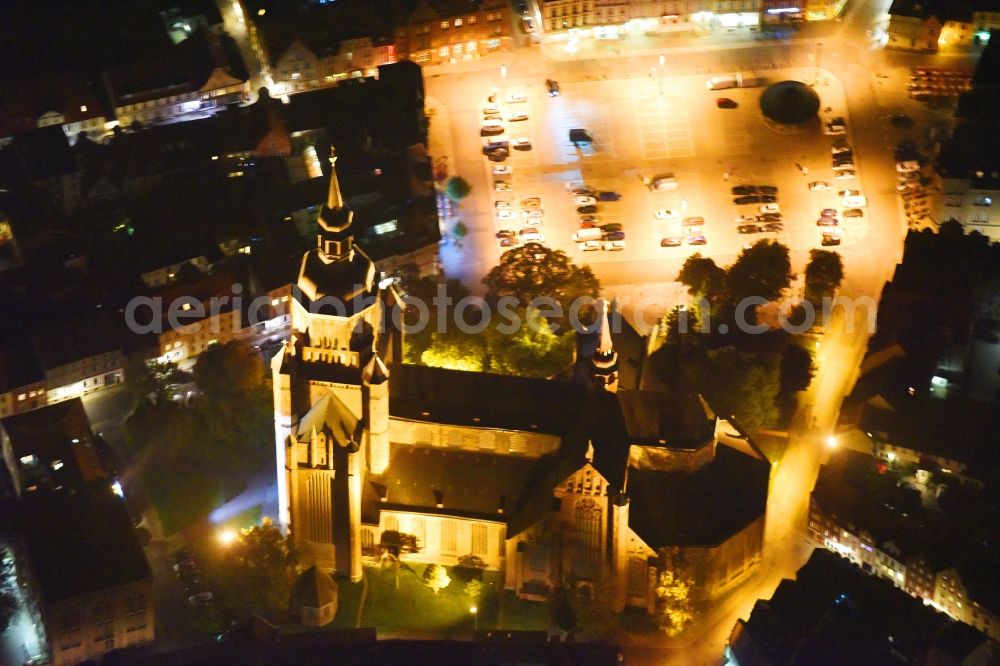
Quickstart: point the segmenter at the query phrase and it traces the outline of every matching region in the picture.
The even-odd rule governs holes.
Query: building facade
[[[573,29],[587,28],[594,24],[595,16],[595,0],[540,0],[544,31],[550,32]]]
[[[655,612],[657,571],[668,567],[694,580],[694,596],[712,599],[745,579],[760,560],[769,464],[717,442],[718,420],[700,397],[618,390],[618,359],[611,336],[607,308],[595,339],[578,357],[585,379],[575,383],[462,372],[398,364],[402,333],[394,327],[399,296],[389,282],[382,283],[372,261],[353,244],[352,212],[344,203],[334,168],[327,201],[319,217],[317,247],[304,256],[291,300],[291,336],[272,361],[280,524],[288,530],[303,564],[359,580],[364,566],[387,556],[451,566],[470,563],[501,572],[506,587],[526,599],[547,599],[555,588],[582,585],[605,590],[616,611],[629,604]]]
[[[271,73],[274,84],[273,95],[284,95],[334,85],[347,78],[367,77],[376,76],[378,66],[396,62],[395,46],[390,41],[367,37],[346,39],[325,48],[311,48],[297,39],[283,52],[272,59]]]
[[[489,54],[507,52],[512,48],[511,15],[510,3],[505,0],[480,0],[475,3],[462,2],[457,3],[446,0],[420,0],[406,24],[396,29],[395,36],[396,55],[400,59],[408,59],[423,65],[433,65],[475,59]]]

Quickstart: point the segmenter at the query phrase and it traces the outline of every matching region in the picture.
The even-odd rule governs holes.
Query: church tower
[[[288,531],[304,562],[359,580],[361,576],[360,513],[363,480],[369,469],[369,455],[383,469],[388,463],[388,369],[377,354],[385,307],[374,264],[353,242],[353,211],[344,203],[336,169],[336,156],[332,156],[328,198],[319,215],[316,246],[304,255],[291,301],[291,336],[272,363],[280,524]]]
[[[618,356],[613,346],[608,313],[611,305],[607,300],[601,300],[602,311],[599,334],[599,342],[592,358],[592,377],[596,385],[612,393],[616,393],[618,389]]]

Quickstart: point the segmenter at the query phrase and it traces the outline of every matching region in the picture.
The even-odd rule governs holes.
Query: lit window
[[[20,401],[24,401],[27,397],[27,395],[23,393],[18,395],[18,400]]]
[[[271,301],[271,305],[275,307],[279,305],[280,301],[278,298],[272,298]]]
[[[186,302],[182,304],[182,310],[186,311],[191,310],[192,307],[190,303]]]
[[[21,456],[20,460],[21,464],[26,466],[31,465],[35,463],[36,459],[34,455]]]
[[[51,466],[54,471],[57,471],[61,469],[64,465],[62,461],[60,460],[56,460],[52,462]]]
[[[291,79],[294,80],[299,80],[300,78],[300,73],[298,72],[293,72],[291,75]]]
[[[281,297],[281,302],[286,302],[289,300],[289,296],[286,295]]]
[[[85,105],[81,105],[80,110],[81,112],[85,113],[88,111],[88,107]]]
[[[447,21],[442,21],[440,25],[441,29],[446,31],[449,27],[449,22]]]
[[[373,230],[377,235],[381,235],[393,232],[397,230],[398,226],[397,220],[391,220],[386,222],[374,225]]]
[[[461,27],[463,24],[463,20],[460,18],[456,19],[455,19],[454,23],[455,27]]]
[[[467,22],[470,26],[476,24],[477,18],[476,16],[472,16],[468,17]]]
[[[442,46],[438,54],[442,57],[448,57],[450,52],[449,47],[445,46]]]

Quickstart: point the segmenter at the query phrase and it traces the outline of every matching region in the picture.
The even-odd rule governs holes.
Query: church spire
[[[331,171],[326,208],[332,211],[335,211],[343,208],[344,204],[339,184],[339,180],[337,175],[336,166],[337,157],[335,153],[335,149],[331,146],[331,153],[330,157]]]
[[[614,350],[609,319],[609,311],[612,305],[606,300],[601,300],[602,311],[601,316],[598,345],[592,358],[592,377],[597,384],[612,393],[617,392],[618,384],[618,356],[616,351]]]

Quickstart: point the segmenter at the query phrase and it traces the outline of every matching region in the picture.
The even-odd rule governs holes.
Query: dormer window
[[[20,463],[25,466],[29,466],[33,465],[38,461],[35,455],[31,454],[31,455],[22,456],[20,459]]]
[[[63,468],[64,464],[61,460],[56,460],[51,463],[52,470],[57,471]]]

